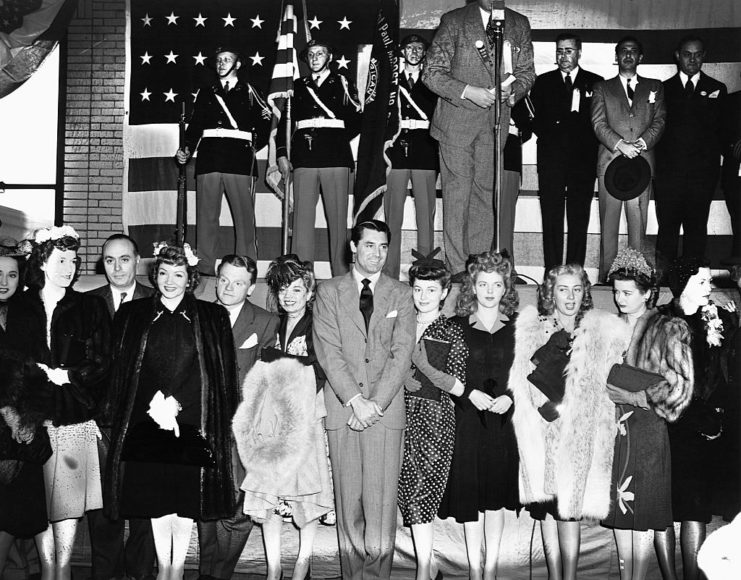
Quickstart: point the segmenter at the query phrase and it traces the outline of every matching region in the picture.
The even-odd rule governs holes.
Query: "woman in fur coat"
[[[248,374],[243,385],[243,399],[234,418],[233,429],[240,457],[246,470],[246,477],[240,488],[245,492],[244,513],[262,525],[268,571],[267,580],[277,580],[283,576],[281,565],[281,534],[284,515],[291,515],[300,533],[299,551],[292,576],[297,579],[309,578],[314,539],[320,518],[334,509],[333,493],[325,440],[324,419],[326,412],[322,391],[326,378],[315,356],[313,347],[311,306],[316,286],[312,265],[291,254],[278,258],[271,263],[266,274],[266,281],[271,293],[281,312],[281,321],[275,349],[264,349],[258,362]]]
[[[155,292],[154,296],[121,304],[114,320],[114,367],[108,413],[113,426],[111,444],[105,475],[105,508],[107,517],[114,519],[133,517],[151,519],[158,566],[158,580],[180,580],[182,576],[194,519],[226,519],[233,515],[236,507],[231,462],[231,422],[238,395],[236,383],[237,372],[231,327],[228,314],[222,306],[195,299],[193,292],[198,282],[197,259],[186,243],[183,248],[162,243],[155,248],[155,261],[150,276]]]
[[[519,484],[520,498],[535,518],[541,520],[541,528],[550,578],[575,579],[577,570],[581,519],[599,520],[607,516],[610,504],[610,484],[616,423],[613,404],[606,393],[607,378],[612,365],[620,362],[630,338],[627,326],[614,315],[593,309],[589,281],[581,265],[572,264],[553,268],[548,272],[539,292],[538,309],[525,307],[518,318],[515,333],[515,355],[509,379],[515,402],[513,419],[520,457]]]
[[[614,530],[620,564],[621,580],[643,580],[646,575],[654,534],[660,566],[666,578],[672,578],[674,553],[666,551],[665,530],[672,525],[671,492],[671,458],[667,423],[676,421],[692,399],[693,370],[689,328],[683,319],[663,314],[653,307],[658,295],[655,272],[640,252],[627,247],[619,252],[608,273],[608,278],[613,285],[615,301],[623,318],[632,330],[632,339],[623,364],[611,377],[608,390],[616,408],[618,424],[613,469],[611,511],[602,524]],[[637,374],[630,369],[639,369],[649,372]]]
[[[680,418],[669,426],[672,467],[672,508],[674,521],[681,522],[681,543],[684,579],[700,578],[696,555],[706,536],[706,526],[716,514],[730,520],[739,508],[738,448],[739,384],[731,378],[738,319],[735,303],[722,308],[711,301],[711,273],[707,263],[696,259],[683,259],[674,263],[670,269],[668,277],[674,299],[669,305],[658,307],[665,315],[681,317],[688,324],[691,337],[690,342],[694,372],[694,386],[691,401]],[[674,553],[674,527],[669,527],[666,551]]]

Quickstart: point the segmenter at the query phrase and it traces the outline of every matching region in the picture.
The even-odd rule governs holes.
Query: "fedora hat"
[[[625,201],[638,197],[649,185],[651,178],[651,169],[646,159],[642,156],[638,156],[632,159],[621,155],[612,160],[606,169],[604,181],[608,193],[618,200]]]

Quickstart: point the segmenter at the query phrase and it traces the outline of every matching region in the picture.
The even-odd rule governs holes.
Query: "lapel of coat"
[[[620,108],[626,113],[630,113],[630,106],[626,92],[618,75],[608,81],[606,83],[617,102],[620,104]]]
[[[249,337],[254,331],[255,312],[253,306],[249,301],[245,300],[239,313],[232,329],[235,346],[238,350],[241,346]]]
[[[138,282],[136,282],[135,288],[132,300],[135,300],[147,297],[152,294],[147,292],[146,287]]]
[[[389,299],[393,286],[388,278],[383,273],[376,284],[373,296],[373,300],[374,308],[369,325],[369,334],[372,334],[373,328],[384,319],[387,313]]]
[[[110,284],[106,285],[102,297],[104,298],[111,320],[115,314],[115,306],[113,302],[113,296]]]
[[[645,78],[638,75],[638,83],[637,83],[634,95],[633,102],[631,109],[635,111],[636,109],[641,108],[649,102],[649,94],[652,92],[648,84],[648,80]]]
[[[479,8],[477,3],[471,3],[467,8],[464,18],[464,36],[468,37],[464,40],[477,52],[480,52],[474,47],[477,41],[482,41],[489,56],[489,61],[484,61],[479,54],[478,59],[482,67],[488,72],[490,79],[493,78],[494,71],[493,60],[493,56],[489,47],[485,28],[482,21]]]
[[[340,301],[340,307],[347,313],[349,317],[361,331],[366,336],[365,322],[359,308],[359,292],[353,275],[351,271],[340,280],[338,288],[338,297]],[[375,294],[374,297],[374,311],[376,307],[375,304]]]

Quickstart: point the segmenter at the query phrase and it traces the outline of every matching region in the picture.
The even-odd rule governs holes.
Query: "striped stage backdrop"
[[[629,0],[575,0],[559,2],[534,0],[530,2],[507,2],[509,6],[529,16],[533,30],[536,70],[539,74],[554,68],[554,36],[565,30],[577,30],[584,40],[582,66],[607,78],[615,75],[614,44],[624,34],[634,34],[644,43],[645,55],[638,72],[643,76],[665,80],[674,74],[673,53],[677,40],[690,31],[706,38],[708,54],[703,71],[725,83],[730,93],[741,89],[741,6],[734,0],[717,0],[699,3],[688,0],[655,0],[646,3]],[[127,42],[127,101],[131,105],[125,128],[124,147],[126,179],[124,210],[124,224],[144,249],[151,240],[169,238],[174,230],[177,169],[171,158],[177,148],[177,117],[132,122],[132,111],[141,97],[142,87],[136,85],[136,70],[146,47]],[[362,94],[370,33],[378,0],[356,0],[350,4],[341,0],[307,0],[309,18],[322,23],[312,29],[313,35],[337,34],[340,28],[351,28],[353,41],[362,45],[342,45],[341,63],[347,68],[340,71],[356,76]],[[535,136],[523,148],[522,192],[518,201],[514,248],[519,271],[536,279],[542,278],[542,253],[540,209],[537,196]],[[262,20],[263,45],[255,49],[264,60],[246,59],[251,80],[266,94],[268,77],[275,55],[280,3],[273,0],[240,0],[240,17],[249,19],[244,34],[260,33],[252,19]],[[267,150],[259,151],[260,180],[255,188],[260,267],[262,273],[267,262],[280,253],[281,204],[264,183]],[[456,0],[407,0],[402,2],[401,37],[413,31],[431,38],[443,12],[464,4]],[[730,254],[730,219],[719,191],[713,200],[709,223],[709,255],[716,263]],[[229,1],[213,3],[185,1],[177,3],[174,14],[192,25],[200,14],[223,23]],[[596,276],[599,230],[597,197],[592,203],[587,262],[588,271]],[[146,12],[152,13],[151,3],[140,0],[129,0],[127,39],[135,39]],[[319,257],[316,266],[318,277],[329,276],[326,252],[326,226],[320,201],[316,222]],[[415,244],[415,220],[413,203],[408,199],[404,215],[402,262]],[[221,239],[225,253],[231,247],[231,219],[225,201],[221,213]],[[195,223],[195,182],[192,163],[188,167],[188,224]],[[654,238],[657,229],[653,201],[649,210],[648,239]],[[439,198],[435,228],[441,245],[442,210]],[[183,53],[192,68],[199,49]],[[194,240],[194,227],[189,227],[189,240]],[[163,95],[151,94],[150,99],[167,99]],[[158,17],[165,19],[169,13],[159,10]]]

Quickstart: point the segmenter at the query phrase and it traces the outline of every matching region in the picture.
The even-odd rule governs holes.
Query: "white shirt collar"
[[[491,12],[485,10],[479,6],[480,14],[481,14],[482,22],[484,28],[485,30],[491,17]]]
[[[136,281],[130,287],[123,289],[119,289],[109,284],[110,289],[112,293],[112,297],[115,310],[119,310],[118,309],[121,303],[121,294],[126,292],[126,296],[123,302],[130,302],[133,298],[136,286]]]
[[[228,306],[221,304],[228,311],[230,322],[231,327],[235,327],[234,326],[238,317],[241,312],[244,302],[234,305]]]
[[[678,71],[683,88],[685,86],[689,78],[687,74],[682,71]],[[691,77],[694,86],[696,89],[700,78],[700,74],[699,70],[696,74]]]
[[[355,281],[358,288],[359,294],[362,290],[362,281],[365,277],[360,274],[354,267],[352,273]],[[370,287],[372,292],[375,292],[375,287],[381,275],[381,271],[374,274],[366,277],[370,280]]]
[[[569,74],[572,81],[573,82],[574,82],[580,69],[581,68],[577,66],[568,73]],[[560,73],[561,71],[562,80],[565,79],[567,73],[564,72],[559,70]]]

